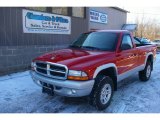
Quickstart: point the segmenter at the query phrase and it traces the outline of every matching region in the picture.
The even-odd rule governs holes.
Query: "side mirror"
[[[131,49],[131,46],[128,44],[122,44],[121,46],[121,50],[126,50]]]

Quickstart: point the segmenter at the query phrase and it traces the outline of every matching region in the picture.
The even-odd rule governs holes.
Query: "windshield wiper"
[[[76,48],[85,48],[95,50],[103,50],[101,49],[96,47],[90,46],[81,46],[73,45],[69,45],[69,47]]]
[[[69,47],[76,48],[81,48],[81,46],[73,45],[69,45]]]
[[[87,48],[91,49],[102,50],[102,49],[96,47],[90,46],[82,46],[82,48]]]

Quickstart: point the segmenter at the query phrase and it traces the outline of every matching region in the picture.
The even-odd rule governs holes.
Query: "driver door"
[[[138,59],[137,49],[133,46],[133,43],[130,35],[128,34],[124,34],[122,38],[121,44],[119,49],[120,49],[116,56],[118,69],[118,74],[121,74],[129,71],[136,67],[136,66]],[[123,47],[126,46],[128,47]]]

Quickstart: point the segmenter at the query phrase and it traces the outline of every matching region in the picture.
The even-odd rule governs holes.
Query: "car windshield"
[[[91,33],[85,33],[80,35],[70,46],[71,47],[77,48],[88,49],[104,50],[107,51],[114,51],[116,47],[118,36],[118,34],[117,33],[105,32],[93,32]]]

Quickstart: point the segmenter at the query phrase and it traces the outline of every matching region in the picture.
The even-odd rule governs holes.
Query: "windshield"
[[[70,47],[81,48],[86,49],[84,48],[89,49],[94,49],[101,50],[110,51],[114,51],[116,47],[118,36],[118,34],[116,33],[98,32],[95,32],[91,33],[86,33],[82,34],[74,41]]]

